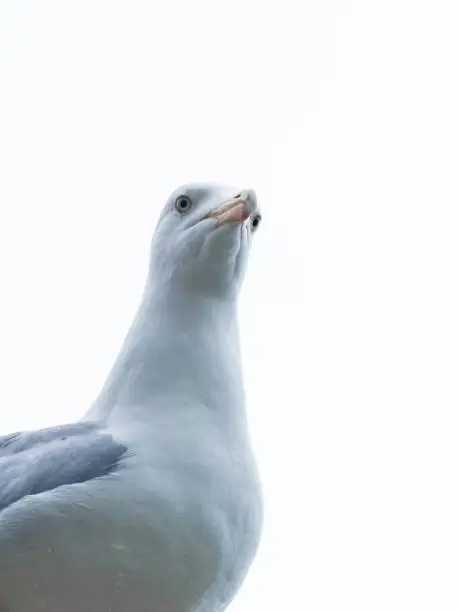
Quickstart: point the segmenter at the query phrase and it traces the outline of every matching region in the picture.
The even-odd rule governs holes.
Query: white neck
[[[186,409],[187,405],[197,403],[210,410],[222,412],[225,417],[244,419],[244,395],[242,379],[236,299],[226,300],[200,295],[156,291],[147,285],[143,299],[117,359],[99,396],[84,418],[109,421],[116,411],[117,419],[130,419],[132,410],[154,411],[163,410],[172,405]]]

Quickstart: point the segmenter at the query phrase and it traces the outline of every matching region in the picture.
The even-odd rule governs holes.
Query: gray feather
[[[94,422],[81,422],[29,432],[19,432],[0,437],[0,511],[23,497],[44,492],[63,485],[85,482],[108,474],[114,470],[127,450],[126,446],[117,442],[104,426]]]

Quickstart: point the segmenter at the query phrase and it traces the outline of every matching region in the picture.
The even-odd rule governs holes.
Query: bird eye
[[[260,214],[256,214],[253,218],[251,222],[251,228],[254,232],[257,229],[261,222],[261,221],[262,218]]]
[[[192,206],[192,201],[189,197],[185,195],[181,195],[176,199],[175,206],[177,210],[181,213],[185,213],[189,211]]]

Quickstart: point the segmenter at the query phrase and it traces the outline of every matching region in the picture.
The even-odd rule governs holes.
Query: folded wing
[[[81,422],[29,432],[19,432],[0,437],[0,511],[24,497],[30,495],[35,495],[65,485],[84,482],[107,475],[116,470],[127,451],[127,447],[116,441],[103,425],[93,422]]]

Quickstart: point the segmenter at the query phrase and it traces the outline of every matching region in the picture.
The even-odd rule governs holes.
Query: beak
[[[206,214],[202,219],[214,218],[217,222],[216,227],[231,223],[241,223],[247,220],[255,208],[255,199],[252,195],[252,192],[244,192],[229,201],[224,202],[215,209]]]

